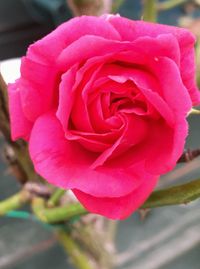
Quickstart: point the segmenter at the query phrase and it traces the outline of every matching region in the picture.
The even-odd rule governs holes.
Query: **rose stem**
[[[62,189],[56,189],[48,201],[47,204],[48,207],[52,207],[56,206],[59,202],[61,198],[66,192],[66,190]]]
[[[156,191],[152,193],[152,194],[147,201],[143,204],[142,209],[160,207],[170,205],[186,204],[195,200],[200,197],[200,179],[198,179],[182,185],[179,185],[165,189]]]
[[[143,20],[152,22],[156,22],[157,18],[157,10],[156,6],[157,0],[144,0],[143,7],[143,17],[142,15]]]
[[[196,79],[198,87],[200,87],[200,35],[197,39],[196,46]]]
[[[30,195],[28,191],[23,190],[18,193],[2,201],[0,201],[0,216],[3,215],[4,215],[12,210],[15,210],[21,207],[25,204],[30,201]]]
[[[69,205],[51,208],[46,208],[45,205],[45,200],[41,198],[37,197],[34,197],[32,200],[32,209],[34,213],[42,222],[49,223],[54,223],[68,220],[73,217],[82,215],[88,213],[82,206],[80,203],[71,204]]]
[[[63,247],[66,252],[72,260],[73,264],[77,267],[75,268],[84,269],[93,269],[93,266],[91,265],[89,260],[87,256],[84,255],[84,254],[76,243],[68,233],[63,230],[58,230],[56,233],[57,236],[60,243]]]
[[[116,13],[119,9],[123,3],[125,1],[123,0],[115,0],[114,2],[113,0],[112,9],[112,13]]]
[[[180,185],[174,186],[166,189],[154,191],[145,203],[143,204],[142,209],[160,207],[164,206],[171,205],[185,204],[193,201],[200,197],[200,179],[199,179]],[[46,223],[54,223],[67,220],[73,217],[88,213],[86,209],[83,208],[81,204],[78,203],[65,206],[50,208],[45,208],[45,200],[39,197],[34,197],[32,200],[32,207],[33,211],[38,218],[42,221]],[[19,208],[26,203],[30,201],[30,194],[26,191],[23,190],[18,193],[5,200],[0,201],[0,215],[4,215],[8,212],[12,210]]]

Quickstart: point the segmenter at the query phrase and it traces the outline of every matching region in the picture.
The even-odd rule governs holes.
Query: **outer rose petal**
[[[32,123],[25,117],[23,112],[22,109],[21,101],[20,96],[20,92],[18,86],[18,82],[15,82],[15,84],[10,84],[8,85],[9,103],[10,116],[11,124],[11,136],[13,140],[18,140],[16,139],[23,138],[24,140],[28,140],[30,132],[32,127]]]
[[[98,17],[88,16],[83,16],[81,17],[77,17],[70,20],[66,22],[61,25],[55,30],[46,36],[29,47],[27,55],[29,58],[40,63],[47,63],[54,62],[62,51],[73,42],[85,35],[90,35],[99,36],[103,37],[107,39],[118,40],[122,40],[119,34],[114,27],[102,18]]]
[[[130,50],[138,52],[138,54],[143,52],[152,57],[166,56],[172,59],[176,62],[179,67],[180,63],[180,51],[178,42],[176,38],[171,34],[164,34],[155,38],[147,36],[143,36],[132,42],[113,40],[108,39],[98,36],[90,35],[86,35],[82,37],[75,41],[63,50],[58,57],[57,64],[60,69],[64,71],[78,62],[81,63],[88,59],[98,56],[104,56],[111,53],[116,53],[122,51]],[[90,46],[90,50],[88,50],[88,46]]]
[[[200,104],[200,94],[196,86],[195,81],[195,77],[194,48],[195,38],[192,33],[185,29],[176,27],[159,24],[157,24],[141,21],[133,21],[122,17],[116,16],[112,16],[107,19],[115,28],[121,36],[122,40],[132,41],[140,37],[145,36],[156,37],[160,35],[172,33],[176,37],[179,43],[181,54],[181,64],[180,69],[182,78],[185,85],[188,90],[194,105]]]
[[[157,182],[158,178],[157,176],[152,176],[151,179],[147,173],[146,179],[144,177],[143,183],[135,190],[126,196],[122,196],[117,198],[101,197],[96,197],[85,193],[75,189],[73,191],[76,196],[81,203],[85,206],[85,208],[94,213],[100,214],[106,217],[113,219],[124,219],[129,216],[143,204],[150,194],[154,188]]]
[[[60,123],[53,112],[39,117],[34,125],[29,142],[30,155],[36,171],[49,182],[59,187],[73,189],[75,188],[87,193],[102,197],[102,196],[115,197],[128,194],[140,185],[144,178],[145,173],[143,164],[137,164],[133,167],[124,169],[115,167],[114,169],[111,169],[104,167],[94,170],[90,169],[89,167],[96,157],[96,154],[83,150],[85,149],[76,142],[68,141],[64,136],[64,132]]]
[[[23,57],[21,63],[20,72],[21,70],[21,77],[19,81],[19,86],[22,103],[24,113],[30,121],[35,121],[39,115],[43,114],[51,109],[56,105],[55,103],[58,92],[56,88],[57,78],[55,65],[51,66],[41,64],[33,61],[26,57]]]

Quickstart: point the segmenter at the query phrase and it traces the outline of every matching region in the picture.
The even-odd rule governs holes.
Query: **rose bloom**
[[[142,205],[154,188],[160,175],[172,170],[183,151],[188,129],[186,117],[192,106],[200,103],[200,96],[195,84],[194,45],[195,40],[193,35],[188,31],[184,29],[141,21],[133,21],[116,15],[106,15],[102,17],[83,16],[75,18],[61,25],[54,31],[28,48],[27,55],[21,59],[21,77],[13,84],[9,85],[9,101],[12,135],[13,141],[22,138],[29,142],[30,155],[36,171],[50,183],[65,189],[71,189],[80,202],[90,211],[114,219],[122,219],[127,217]]]

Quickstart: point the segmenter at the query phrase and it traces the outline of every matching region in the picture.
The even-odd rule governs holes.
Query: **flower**
[[[61,25],[54,31],[29,47],[26,57],[22,57],[21,68],[21,77],[13,84],[9,85],[9,102],[12,133],[12,139],[23,138],[29,142],[30,155],[36,171],[49,182],[61,188],[71,189],[80,202],[90,211],[114,219],[124,219],[141,206],[153,190],[160,175],[172,170],[183,151],[188,129],[186,117],[192,106],[200,103],[200,96],[194,81],[195,68],[194,61],[194,37],[190,32],[184,29],[139,21],[133,21],[116,15],[105,15],[101,17],[84,16],[75,18]]]

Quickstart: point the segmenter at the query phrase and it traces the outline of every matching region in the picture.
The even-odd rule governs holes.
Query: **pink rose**
[[[102,17],[77,17],[63,24],[54,31],[29,47],[26,57],[22,58],[21,69],[21,77],[13,84],[9,86],[10,113],[13,139],[22,138],[29,141],[30,155],[36,171],[49,182],[61,188],[72,189],[77,198],[89,211],[103,215],[113,219],[121,219],[125,218],[142,205],[154,188],[160,175],[172,170],[183,151],[188,129],[186,118],[187,114],[193,105],[200,104],[200,96],[195,85],[194,44],[195,40],[192,34],[184,29],[139,21],[132,21],[119,16],[106,15]]]

